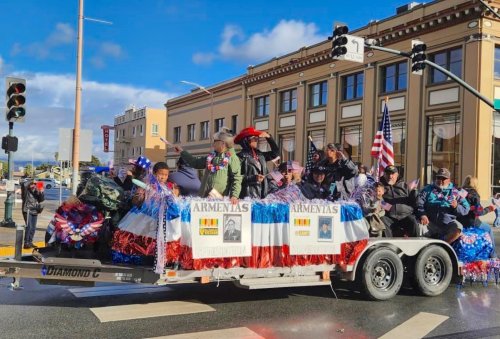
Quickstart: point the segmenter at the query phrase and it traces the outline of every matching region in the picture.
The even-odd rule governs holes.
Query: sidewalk
[[[38,246],[44,246],[44,239],[47,226],[54,215],[55,211],[58,206],[58,201],[47,201],[43,203],[45,207],[42,213],[38,216],[37,227],[34,238],[34,244]],[[14,256],[14,250],[16,234],[16,227],[0,227],[0,256]],[[12,217],[16,225],[25,225],[21,210],[21,203],[20,199],[17,199],[13,207]],[[5,195],[0,195],[0,221],[4,220],[5,212]],[[28,254],[32,252],[32,249],[24,250],[23,248],[23,254]]]

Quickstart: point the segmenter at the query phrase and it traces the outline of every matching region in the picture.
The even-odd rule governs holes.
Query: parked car
[[[56,181],[54,179],[48,178],[42,178],[40,179],[35,179],[35,182],[43,182],[44,184],[44,189],[50,189],[56,187]]]

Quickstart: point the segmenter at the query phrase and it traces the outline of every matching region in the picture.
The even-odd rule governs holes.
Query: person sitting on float
[[[308,199],[329,199],[330,195],[329,187],[324,184],[327,170],[325,167],[319,166],[314,166],[311,170],[311,178],[301,183],[300,187],[302,194]]]
[[[169,170],[168,165],[164,162],[157,162],[153,167],[153,175],[156,179],[159,185],[159,189],[167,189],[167,183],[169,174]],[[132,198],[132,204],[138,207],[142,205],[145,199],[146,188],[141,187],[137,187],[137,188]]]
[[[292,185],[295,185],[301,182],[301,175],[303,171],[303,167],[300,166],[298,162],[294,161],[281,162],[278,168],[279,175],[276,175],[270,172],[271,181],[269,185],[269,193],[274,193],[280,190],[284,189]]]
[[[213,139],[214,150],[206,156],[195,157],[178,145],[174,146],[175,149],[186,162],[192,167],[198,169],[205,169],[199,193],[199,196],[216,198],[229,197],[232,204],[237,204],[241,189],[242,178],[240,166],[240,161],[234,150],[234,140],[233,135],[226,129],[224,129],[214,134]]]
[[[468,194],[464,197],[470,205],[470,212],[466,215],[458,215],[457,220],[466,228],[476,227],[485,231],[489,234],[493,244],[492,250],[490,253],[490,258],[495,258],[497,257],[494,240],[495,239],[492,228],[489,224],[483,222],[478,218],[496,210],[498,208],[493,204],[487,207],[483,208],[481,204],[481,198],[477,190],[478,180],[477,178],[469,175],[465,178],[462,189]]]
[[[358,172],[358,167],[354,162],[346,157],[342,151],[341,145],[330,143],[326,146],[325,153],[327,158],[318,165],[325,167],[327,169],[326,180],[326,184],[329,185],[329,189],[335,200],[340,198],[345,200],[349,199],[350,195],[354,189],[354,179]]]
[[[240,198],[249,197],[259,199],[265,198],[269,192],[268,180],[266,177],[269,173],[267,165],[267,161],[274,159],[279,155],[279,147],[271,136],[266,132],[259,131],[252,127],[245,128],[235,137],[234,142],[240,145],[243,149],[237,154],[240,159],[241,165],[241,173],[243,177]],[[265,138],[271,149],[269,152],[263,152],[258,149],[259,138]]]

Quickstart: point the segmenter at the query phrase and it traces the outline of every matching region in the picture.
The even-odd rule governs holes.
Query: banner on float
[[[340,222],[340,205],[336,204],[309,204],[294,204],[290,205],[290,255],[297,255],[340,254],[340,244],[344,242]]]
[[[236,206],[228,202],[218,201],[200,201],[192,200],[190,206],[192,238],[192,247],[193,259],[237,257],[251,256],[252,251],[251,234],[251,203],[240,201]]]

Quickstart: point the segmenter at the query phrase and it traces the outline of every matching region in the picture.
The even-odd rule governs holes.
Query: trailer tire
[[[393,251],[387,248],[379,248],[372,251],[366,258],[363,264],[363,268],[361,276],[361,285],[363,290],[367,297],[373,300],[387,300],[395,296],[399,291],[402,285],[403,279],[403,265],[400,257]]]
[[[428,296],[437,296],[444,292],[448,287],[452,279],[453,271],[452,261],[447,251],[443,247],[432,245],[421,250],[416,259],[414,269],[413,284],[415,288],[421,295]]]

